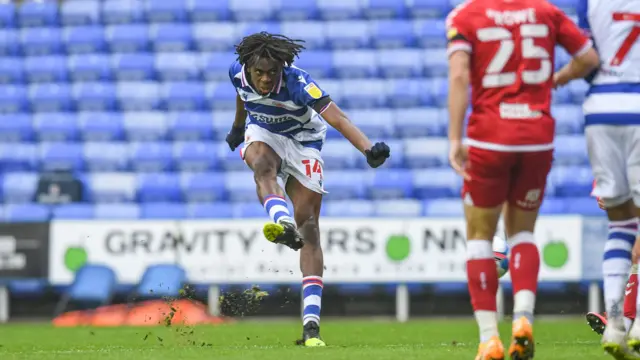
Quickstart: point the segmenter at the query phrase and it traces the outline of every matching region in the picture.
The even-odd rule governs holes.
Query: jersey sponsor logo
[[[319,99],[322,95],[322,91],[314,84],[316,83],[311,83],[304,87],[304,90],[314,99]]]
[[[261,114],[251,113],[251,116],[257,121],[267,124],[278,124],[290,121],[298,121],[295,117],[289,116],[288,115],[282,116],[270,116],[265,114]]]

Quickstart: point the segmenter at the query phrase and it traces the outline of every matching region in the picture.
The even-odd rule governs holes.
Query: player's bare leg
[[[284,192],[277,182],[277,175],[282,163],[282,161],[276,152],[268,145],[262,142],[253,142],[246,149],[244,155],[245,161],[253,171],[257,190],[257,194],[266,211],[271,218],[273,222],[266,224],[263,230],[265,237],[270,241],[276,243],[283,244],[295,250],[300,249],[303,245],[302,239],[290,214],[287,203],[284,197]]]
[[[309,347],[326,346],[320,335],[320,317],[323,282],[322,278],[324,269],[323,256],[320,240],[320,235],[318,222],[320,214],[322,195],[304,187],[295,177],[289,176],[286,186],[287,193],[292,201],[294,209],[294,219],[304,239],[305,246],[300,250],[300,267],[303,277],[302,283],[303,291],[303,331],[302,340],[297,343]]]
[[[465,214],[467,225],[467,270],[468,286],[475,317],[480,331],[480,343],[476,360],[499,360],[504,359],[504,349],[499,337],[496,303],[496,297],[498,286],[498,276],[493,254],[491,241],[495,234],[502,209],[502,205],[492,208],[481,208],[465,204]]]

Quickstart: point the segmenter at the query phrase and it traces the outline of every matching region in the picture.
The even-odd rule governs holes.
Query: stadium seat
[[[415,25],[416,36],[421,47],[432,48],[445,48],[447,40],[445,35],[446,31],[444,20],[422,20],[416,22]]]
[[[229,0],[229,7],[235,20],[242,22],[252,22],[268,20],[273,16],[274,10],[274,2],[269,0],[252,0],[250,3],[245,0]]]
[[[139,5],[139,3],[126,0],[111,0],[107,1],[104,1],[102,7],[102,21],[106,24],[122,24],[139,22],[144,19],[144,7]]]
[[[78,115],[78,121],[83,141],[116,141],[124,138],[124,123],[122,115],[117,113],[101,112],[80,112]]]
[[[121,111],[130,112],[142,112],[160,109],[161,101],[159,91],[159,86],[157,83],[149,81],[143,81],[141,82],[119,82],[116,87],[116,94],[118,101],[118,105]]]
[[[254,193],[254,199],[247,199],[241,202],[236,202],[232,204],[232,210],[234,218],[263,218],[267,215],[263,206],[259,202]]]
[[[178,175],[171,173],[139,173],[137,176],[137,200],[140,202],[178,202],[182,201],[182,192],[180,186],[180,179]]]
[[[142,172],[163,172],[172,171],[174,167],[173,156],[173,148],[171,143],[163,142],[136,142],[132,143],[129,143],[129,149],[131,156],[131,167],[133,171]]]
[[[413,199],[407,199],[401,200],[383,200],[375,202],[375,215],[379,217],[401,218],[412,217],[417,217],[421,215],[422,211],[422,205],[420,201]]]
[[[451,170],[445,168],[443,169],[436,169],[416,170],[412,172],[410,176],[413,178],[413,184],[414,189],[413,197],[420,199],[432,199],[453,197],[460,196],[462,185],[462,181],[461,177]]]
[[[190,218],[201,219],[203,218],[208,219],[218,219],[233,218],[233,210],[231,205],[227,203],[213,203],[193,203],[188,205],[188,214]]]
[[[226,142],[221,142],[216,144],[215,149],[215,155],[218,159],[218,164],[220,168],[226,171],[244,171],[248,169],[246,165],[240,155],[240,150],[231,152],[228,145]]]
[[[229,0],[220,0],[216,1],[204,0],[191,0],[190,16],[193,21],[200,22],[217,22],[229,20],[231,17],[231,13],[229,4]]]
[[[212,52],[202,54],[200,58],[200,65],[203,77],[208,81],[229,81],[229,71],[230,65],[236,60],[237,55],[227,52]]]
[[[19,22],[22,27],[30,27],[53,26],[58,25],[58,4],[54,2],[30,1],[24,1],[17,9],[17,15]]]
[[[350,111],[349,116],[352,122],[358,126],[365,134],[371,138],[377,138],[386,139],[395,137],[394,113],[390,110],[386,109],[381,109],[377,110],[372,110]]]
[[[322,205],[326,210],[327,216],[334,217],[371,217],[374,215],[375,207],[373,202],[368,200],[340,200],[338,201],[328,201]]]
[[[106,220],[125,219],[136,219],[140,218],[140,208],[137,204],[121,203],[99,204],[101,203],[95,205],[94,212],[96,219]]]
[[[325,35],[330,46],[335,49],[349,49],[366,48],[370,46],[371,38],[369,23],[364,21],[329,21],[325,23]]]
[[[133,53],[124,53],[122,54],[117,54],[112,57],[112,65],[114,70],[114,74],[117,80],[122,81],[136,81],[155,80],[154,56],[149,54]]]
[[[362,155],[355,149],[351,143],[343,139],[326,140],[322,150],[322,156],[324,163],[323,167],[325,170],[352,168],[356,166],[356,158]]]
[[[163,107],[170,111],[193,111],[206,109],[207,105],[205,94],[205,89],[203,84],[199,82],[174,82],[170,83],[164,83],[161,88],[161,96],[164,104]]]
[[[415,168],[419,168],[443,166],[448,163],[448,143],[445,138],[437,137],[432,137],[428,138],[424,138],[408,139],[404,141],[405,147],[405,160],[410,167]]]
[[[401,20],[382,20],[372,23],[372,38],[373,46],[382,49],[394,49],[411,48],[415,46],[417,40],[415,35],[413,22]]]
[[[39,141],[52,142],[64,142],[75,141],[79,139],[79,129],[76,116],[72,113],[41,113],[34,116],[33,124],[32,128],[37,134]],[[0,125],[0,136],[4,133],[4,129],[2,129],[2,125]],[[29,127],[31,127],[31,123],[28,123]]]
[[[294,21],[313,20],[317,18],[318,14],[318,8],[315,0],[280,0],[278,9],[277,7],[274,15],[280,20],[285,21]]]
[[[73,26],[64,28],[63,34],[62,34],[66,51],[70,54],[89,54],[103,52],[107,47],[105,33],[103,27],[98,25],[90,25],[88,26]]]
[[[125,171],[129,169],[130,159],[130,152],[126,143],[118,142],[94,142],[88,142],[83,145],[83,154],[87,171],[98,172]]]
[[[423,55],[420,51],[411,49],[396,49],[392,50],[382,50],[377,53],[378,60],[381,70],[382,76],[390,78],[414,78],[421,77],[423,73],[422,59]]]
[[[423,211],[422,215],[428,217],[464,217],[464,207],[461,199],[457,198],[452,198],[450,199],[432,199],[424,201],[423,207]]]
[[[581,133],[583,128],[584,119],[581,108],[579,106],[571,105],[557,105],[552,107],[552,115],[556,120],[556,134],[568,135]]]
[[[183,197],[187,202],[194,203],[203,203],[221,201],[226,198],[225,179],[224,175],[221,173],[216,173],[199,172],[195,173],[182,173],[180,176],[180,180]]]
[[[153,44],[153,47],[156,52],[176,52],[189,51],[193,45],[193,35],[191,26],[186,24],[166,23],[168,24],[156,24],[151,26],[150,31],[150,37]]]
[[[566,213],[572,214],[576,214],[586,216],[606,216],[601,208],[600,209],[595,198],[583,196],[586,194],[581,194],[582,197],[566,198],[563,199],[565,203],[566,209]]]
[[[387,103],[387,92],[385,86],[385,82],[382,80],[347,80],[342,82],[342,92],[350,96],[341,98],[341,104],[345,104],[346,107],[355,108],[372,108],[384,107]]]
[[[181,0],[164,0],[160,1],[150,1],[146,3],[146,8],[144,9],[146,13],[145,17],[147,21],[154,23],[179,22],[187,21],[189,14],[188,3]]]
[[[26,143],[15,143],[5,142],[0,145],[0,170],[9,173],[6,175],[12,175],[16,171],[33,171],[39,169],[39,158],[37,145]]]
[[[570,92],[572,97],[572,101],[576,104],[582,104],[585,98],[587,92],[589,88],[589,84],[585,81],[573,81],[566,85]]]
[[[100,2],[96,1],[68,1],[61,4],[60,9],[60,22],[65,26],[76,26],[89,25],[99,23],[101,13]]]
[[[174,141],[190,141],[211,140],[214,135],[213,130],[212,117],[210,113],[204,112],[175,112],[169,114],[167,119],[169,130]]]
[[[77,143],[46,142],[44,143],[40,143],[40,161],[41,169],[47,171],[73,171],[84,170],[84,158],[81,145]]]
[[[438,108],[406,108],[395,111],[396,131],[401,138],[407,138],[431,136],[438,136],[445,135],[446,123],[447,119],[444,119],[442,111]]]
[[[117,108],[116,86],[109,82],[78,82],[73,85],[72,91],[76,109],[83,112],[98,112],[111,111]]]
[[[59,53],[62,48],[61,31],[57,28],[26,28],[21,31],[21,41],[20,41],[23,53],[28,56],[35,56],[53,54]]]
[[[20,37],[18,31],[10,30],[0,30],[0,55],[9,56],[17,54],[20,47]]]
[[[63,83],[42,83],[29,86],[29,93],[30,105],[33,112],[58,112],[69,111],[73,109],[73,100],[70,86]]]
[[[372,199],[384,200],[387,199],[401,199],[410,198],[414,191],[414,186],[412,174],[407,170],[386,170],[384,171],[378,171],[374,172],[372,185],[368,190],[368,197]]]
[[[225,172],[224,175],[225,189],[229,199],[233,202],[249,202],[256,201],[256,185],[255,185],[253,173],[248,171],[235,171],[231,172]]]
[[[446,49],[442,48],[440,49],[428,49],[419,55],[422,60],[423,58],[425,69],[425,75],[433,77],[446,77],[448,73],[448,58],[446,54]]]
[[[368,0],[368,3],[364,7],[363,11],[366,17],[372,19],[401,19],[406,17],[408,13],[407,2],[403,0]]]
[[[319,14],[320,17],[325,20],[345,20],[358,19],[362,17],[362,3],[358,0],[325,0],[317,3]]]
[[[236,100],[237,94],[234,88],[227,82],[218,82],[216,83],[207,83],[205,87],[205,93],[208,101],[213,110],[235,110],[236,105]]]
[[[310,65],[314,65],[320,70],[320,74],[335,74],[336,77],[345,79],[354,78],[364,78],[368,79],[377,77],[378,73],[378,54],[368,50],[348,50],[344,51],[334,51],[331,59],[329,57],[331,53],[317,52],[308,56],[308,60],[303,61],[311,62],[312,55],[314,60]],[[314,66],[300,66],[313,75],[317,74],[311,70]],[[322,57],[323,54],[327,54],[327,58]]]
[[[332,171],[325,176],[324,181],[324,187],[327,192],[326,198],[332,201],[350,199],[364,199],[367,193],[368,187],[371,186],[372,180],[372,173],[355,170],[348,170],[344,171]]]
[[[31,141],[35,138],[32,118],[28,115],[24,114],[8,114],[2,116],[4,121],[0,121],[0,140],[4,143],[26,142]]]
[[[230,51],[240,38],[240,37],[233,23],[213,23],[199,24],[197,23],[193,25],[193,32],[195,45],[198,50],[202,52],[221,51]]]
[[[27,95],[27,91],[25,87],[14,85],[0,85],[0,113],[15,113],[25,111],[29,109],[29,104]]]
[[[107,203],[130,202],[134,200],[136,193],[136,179],[131,173],[119,172],[105,172],[101,173],[90,174],[86,176],[85,187],[86,201],[100,203]],[[98,216],[97,211],[95,216]]]
[[[63,204],[52,207],[52,219],[93,219],[95,215],[94,205],[90,204]]]
[[[282,33],[287,36],[305,40],[305,47],[310,50],[318,50],[325,49],[328,45],[328,40],[325,34],[326,34],[325,23],[318,21],[288,21],[283,23],[282,24]]]
[[[187,280],[186,272],[179,266],[172,264],[155,264],[147,268],[142,276],[140,282],[136,287],[132,296],[137,300],[171,298],[177,298],[181,296],[182,287]]]
[[[68,78],[67,66],[67,62],[65,58],[61,56],[36,56],[34,57],[29,57],[24,59],[24,68],[27,80],[32,83],[41,82],[66,82]]]
[[[588,165],[588,157],[587,153],[586,142],[583,136],[575,136],[566,135],[562,136],[557,136],[555,140],[554,165]]]
[[[545,198],[539,210],[540,214],[545,215],[556,215],[565,214],[567,211],[567,207],[565,199],[557,198]]]
[[[593,175],[590,167],[562,166],[555,166],[551,171],[549,177],[555,185],[555,195],[561,197],[573,197],[582,196],[590,194],[593,186]]]
[[[353,61],[348,55],[352,53],[340,52],[320,51],[309,50],[304,52],[300,55],[300,59],[296,59],[294,65],[304,70],[313,76],[314,79],[322,79],[334,77],[334,68],[338,68],[341,70],[340,74],[346,74],[349,76],[353,76],[344,69],[356,62],[357,65],[357,60]],[[362,73],[362,69],[357,66],[351,66],[350,68],[360,74]],[[334,58],[338,58],[337,62]],[[341,59],[343,63],[339,63]]]
[[[186,171],[199,172],[211,170],[218,168],[218,160],[214,155],[218,152],[217,145],[207,142],[174,142],[174,156],[176,163],[176,168],[181,171]]]
[[[199,63],[199,58],[190,53],[161,53],[156,56],[155,67],[159,79],[163,81],[186,81],[199,80],[200,76]]]
[[[182,204],[170,203],[149,203],[141,205],[141,219],[164,219],[171,220],[184,219],[188,217],[188,211],[186,205]]]
[[[14,27],[16,23],[15,4],[8,2],[0,4],[0,26],[3,28],[10,28]]]
[[[105,38],[111,51],[120,53],[143,52],[148,50],[150,46],[150,39],[148,27],[146,25],[129,24],[125,25],[115,25],[105,28]]]
[[[58,303],[54,312],[56,316],[62,313],[66,308],[70,302],[77,303],[90,303],[82,307],[94,307],[108,304],[113,297],[117,279],[114,271],[107,266],[101,265],[85,264],[76,271],[74,281],[68,289],[63,295]]]
[[[433,97],[424,79],[413,80],[405,79],[390,79],[385,81],[385,87],[387,90],[387,97],[388,105],[393,108],[402,109],[432,106],[435,102]]]
[[[2,57],[0,60],[0,84],[22,83],[24,79],[24,67],[22,59],[18,57]],[[3,7],[0,5],[0,9]]]
[[[415,17],[441,18],[445,18],[452,9],[449,0],[412,0],[410,3],[411,10],[411,14]]]
[[[127,139],[130,141],[157,141],[164,140],[167,136],[167,131],[168,129],[166,116],[160,112],[130,112],[124,114],[124,120],[123,124]],[[141,84],[140,86],[144,91],[147,84]],[[127,98],[123,96],[121,101],[127,101]]]
[[[13,204],[11,205],[5,205],[3,209],[3,220],[9,222],[45,222],[49,220],[51,214],[50,209],[47,205],[33,204]]]
[[[73,81],[82,82],[92,82],[110,80],[112,79],[112,67],[111,58],[107,56],[94,54],[84,54],[80,55],[74,55],[69,57],[68,60],[69,76]]]
[[[4,175],[2,179],[3,182],[2,187],[3,199],[5,204],[18,203],[24,203],[31,202],[34,198],[38,179],[38,175],[35,173],[19,172],[12,172]]]

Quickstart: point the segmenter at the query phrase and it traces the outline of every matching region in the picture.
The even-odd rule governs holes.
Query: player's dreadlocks
[[[264,32],[257,33],[244,37],[240,43],[235,46],[238,61],[242,64],[246,64],[250,66],[254,65],[260,58],[268,58],[283,64],[291,65],[300,52],[306,48],[300,44],[305,42],[302,40],[294,40],[282,35],[272,34]]]

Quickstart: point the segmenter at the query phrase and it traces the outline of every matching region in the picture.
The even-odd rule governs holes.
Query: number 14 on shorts
[[[306,159],[307,160],[302,160],[302,164],[304,165],[305,169],[305,175],[310,178],[312,178],[314,174],[318,174],[319,178],[322,179],[322,167],[320,163],[317,159],[310,160]]]

